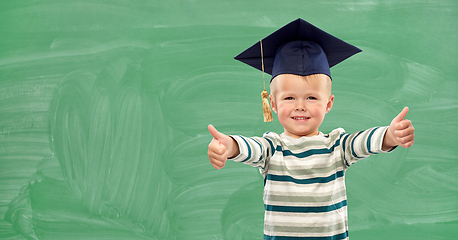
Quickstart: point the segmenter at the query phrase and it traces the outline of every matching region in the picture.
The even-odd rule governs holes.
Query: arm
[[[341,157],[345,167],[347,168],[356,162],[367,157],[371,155],[380,153],[385,152],[382,148],[384,136],[388,128],[389,127],[376,127],[351,134],[346,133],[342,133],[340,139],[340,145]]]
[[[413,145],[414,139],[413,128],[412,123],[408,120],[404,119],[409,109],[405,108],[399,115],[394,118],[389,127],[377,127],[352,134],[345,133],[341,135],[341,142],[342,159],[347,167],[348,167],[357,161],[373,154],[392,151],[397,145],[407,148]]]
[[[211,164],[217,169],[221,169],[225,164],[228,159],[246,164],[258,168],[263,172],[265,169],[267,160],[275,153],[274,141],[266,136],[267,137],[253,137],[249,138],[237,135],[229,136],[219,132],[211,125],[209,125],[209,130],[213,137],[212,141],[209,145],[208,154]]]
[[[410,120],[404,119],[407,114],[409,110],[406,106],[397,117],[393,119],[384,137],[383,142],[382,149],[386,151],[394,147],[399,146],[406,148],[410,148],[414,143],[414,128]]]
[[[253,167],[259,168],[262,174],[264,175],[268,161],[274,154],[276,150],[277,141],[276,140],[272,133],[263,135],[263,137],[250,137],[250,138],[237,135],[231,136],[238,144],[239,148],[239,155],[231,159],[231,160],[249,165]]]

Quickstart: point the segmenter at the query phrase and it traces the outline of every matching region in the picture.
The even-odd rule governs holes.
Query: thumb
[[[407,108],[406,106],[393,120],[393,122],[399,122],[403,120],[406,116],[409,110],[408,106]]]
[[[217,131],[215,127],[214,126],[210,124],[208,127],[208,129],[210,133],[216,140],[220,140],[224,139],[225,136],[226,138],[226,135]]]

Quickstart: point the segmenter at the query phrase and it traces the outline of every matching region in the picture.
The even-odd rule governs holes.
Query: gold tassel
[[[268,99],[268,93],[265,89],[264,67],[263,57],[263,53],[262,40],[260,41],[261,55],[262,71],[263,75],[264,89],[261,94],[262,100],[262,104],[263,112],[264,122],[268,122],[273,121],[271,108],[270,107]]]
[[[273,121],[272,112],[269,104],[268,97],[268,92],[264,89],[265,90],[261,93],[262,99],[262,104],[263,112],[264,122],[268,122]]]

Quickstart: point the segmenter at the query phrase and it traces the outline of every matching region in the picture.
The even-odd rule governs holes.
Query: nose
[[[306,111],[306,107],[304,101],[300,100],[299,100],[297,101],[296,102],[296,109],[294,110],[299,111]]]

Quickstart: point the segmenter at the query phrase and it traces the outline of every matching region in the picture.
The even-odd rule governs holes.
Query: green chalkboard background
[[[261,107],[262,73],[232,59],[237,54],[283,25],[300,17],[336,36],[361,48],[363,52],[333,68],[335,103],[320,130],[326,133],[340,126],[351,132],[388,124],[405,105],[411,107],[408,116],[416,127],[416,142],[413,147],[371,157],[352,166],[346,173],[349,210],[349,232],[351,239],[457,239],[458,233],[458,106],[458,2],[454,0],[325,0],[321,1],[277,0],[19,0],[0,2],[0,239],[160,239],[209,240],[262,239],[263,220],[262,177],[255,168],[230,162],[220,171],[211,168],[206,153],[211,137],[207,130],[208,123],[227,134],[260,135],[266,131],[282,132],[279,122],[263,123]]]

